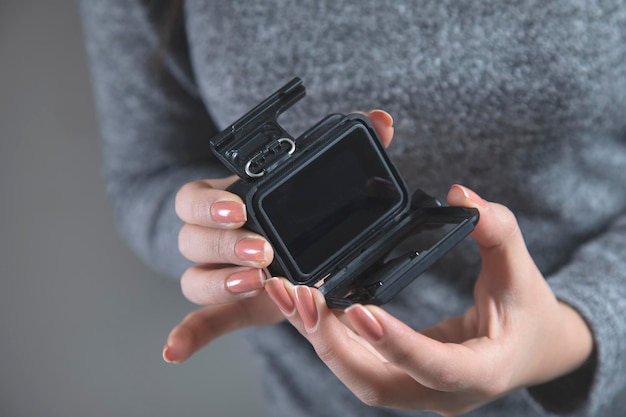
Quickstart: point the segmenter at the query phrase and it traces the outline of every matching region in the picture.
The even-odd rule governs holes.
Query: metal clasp
[[[244,170],[247,175],[252,178],[257,178],[262,177],[265,173],[265,169],[270,163],[277,159],[282,152],[284,143],[291,145],[286,154],[290,155],[294,153],[296,149],[295,141],[289,138],[281,138],[269,144],[267,147],[257,154],[246,163]]]

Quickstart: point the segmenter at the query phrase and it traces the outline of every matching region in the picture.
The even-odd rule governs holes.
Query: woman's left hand
[[[446,415],[457,415],[473,409],[517,388],[543,383],[570,372],[581,366],[591,354],[593,342],[590,331],[582,317],[573,309],[557,300],[529,254],[513,214],[504,206],[486,202],[469,189],[456,185],[448,193],[449,205],[479,208],[481,219],[471,236],[478,242],[482,261],[482,269],[475,284],[474,305],[461,316],[449,318],[424,331],[415,331],[378,307],[357,305],[349,307],[344,314],[329,310],[322,295],[318,290],[304,286],[295,286],[283,279],[270,279],[265,286],[266,290],[285,316],[311,343],[321,359],[356,396],[369,405],[397,408],[430,410]]]

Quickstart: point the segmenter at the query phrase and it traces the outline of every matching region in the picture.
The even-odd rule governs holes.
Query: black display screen
[[[259,203],[267,219],[285,244],[287,250],[303,274],[313,273],[319,266],[349,245],[360,239],[382,220],[395,212],[403,204],[403,195],[397,181],[381,157],[379,151],[365,128],[360,125],[348,132],[329,149],[262,197]]]

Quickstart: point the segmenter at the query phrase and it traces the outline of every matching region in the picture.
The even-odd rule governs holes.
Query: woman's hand
[[[186,258],[199,264],[188,269],[181,278],[182,291],[186,298],[195,303],[206,306],[191,313],[171,331],[163,351],[165,361],[178,363],[183,361],[212,340],[226,333],[244,327],[268,325],[283,320],[283,316],[264,290],[265,276],[263,268],[267,267],[273,259],[273,250],[264,238],[243,228],[246,218],[246,207],[238,196],[224,190],[237,179],[231,176],[227,179],[194,181],[183,186],[176,196],[176,212],[185,223],[179,234],[179,249]],[[366,114],[370,119],[385,146],[391,141],[393,134],[392,119],[385,111],[375,110]]]
[[[194,181],[183,186],[176,196],[176,213],[185,223],[179,232],[179,249],[186,258],[199,264],[186,270],[181,279],[182,293],[192,302],[207,306],[191,313],[171,331],[163,351],[163,358],[169,362],[181,362],[214,338],[240,327],[270,324],[283,319],[262,290],[265,278],[263,269],[269,265],[273,258],[272,248],[263,237],[242,228],[246,220],[246,207],[238,196],[224,190],[237,178],[231,177],[227,179]]]
[[[557,300],[530,256],[513,214],[504,206],[486,202],[466,188],[454,185],[447,196],[450,205],[479,208],[481,219],[472,235],[479,245],[483,265],[474,289],[474,305],[461,316],[451,318],[421,332],[415,331],[378,307],[357,305],[349,307],[343,317],[328,309],[322,295],[318,290],[304,286],[295,286],[283,279],[270,279],[265,286],[266,290],[290,322],[310,341],[319,356],[347,387],[364,402],[371,405],[398,408],[431,410],[446,415],[457,415],[475,408],[517,388],[546,382],[576,369],[584,363],[592,351],[592,335],[583,319],[571,308]]]

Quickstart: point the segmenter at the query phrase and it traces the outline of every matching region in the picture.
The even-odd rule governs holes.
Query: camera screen
[[[359,125],[348,132],[323,153],[282,182],[278,186],[262,197],[260,204],[268,219],[284,243],[288,251],[303,274],[311,274],[326,261],[348,246],[352,246],[403,205],[403,195],[396,179],[385,163],[365,126]]]

